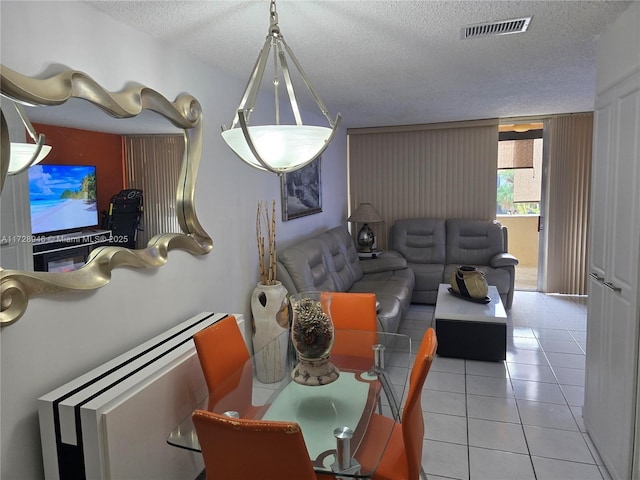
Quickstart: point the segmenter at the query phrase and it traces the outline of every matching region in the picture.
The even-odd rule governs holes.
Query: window
[[[500,132],[500,139],[498,147],[497,196],[496,215],[540,215],[542,152],[542,130],[530,130],[524,133],[512,132]]]

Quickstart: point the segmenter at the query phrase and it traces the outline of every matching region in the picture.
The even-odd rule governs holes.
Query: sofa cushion
[[[470,265],[489,265],[490,259],[495,255],[504,251],[502,226],[497,222],[493,221],[464,219],[447,219],[446,224],[446,260],[445,264]]]
[[[361,262],[362,270],[365,274],[406,269],[408,265],[406,260],[400,257],[382,256],[381,257]]]
[[[362,278],[363,272],[358,255],[351,237],[347,229],[343,227],[335,227],[316,237],[316,238],[327,244],[327,247],[333,261],[333,274],[337,286],[336,291],[348,291],[353,283]]]
[[[278,256],[278,262],[284,267],[277,270],[277,277],[287,289],[291,293],[314,290],[329,291],[337,290],[335,282],[325,261],[326,256],[324,243],[312,238],[284,250]]]
[[[349,292],[372,292],[376,294],[376,298],[380,305],[378,313],[379,327],[382,331],[389,332],[397,332],[401,319],[410,306],[415,281],[413,271],[409,268],[405,268],[400,270],[375,273],[364,275],[362,279],[354,283]]]
[[[399,299],[403,305],[403,310],[407,308],[410,302],[410,297],[415,283],[413,270],[409,269],[399,270],[401,271],[375,273],[367,275],[353,285],[350,292],[374,292],[377,296],[385,294],[391,295]]]
[[[326,232],[313,238],[317,242],[321,243],[324,256],[324,262],[335,286],[334,291],[348,291],[351,286],[363,273],[358,272],[351,266],[346,254],[340,243],[340,239],[334,235],[331,235]]]
[[[415,290],[423,291],[424,290],[437,292],[439,283],[443,283],[443,277],[445,266],[444,264],[429,264],[417,263],[409,265],[413,270],[416,278],[415,285]]]
[[[446,237],[445,220],[441,219],[407,219],[397,220],[392,227],[391,232],[391,248],[401,254],[410,264],[415,263],[434,263],[444,264],[446,259]]]

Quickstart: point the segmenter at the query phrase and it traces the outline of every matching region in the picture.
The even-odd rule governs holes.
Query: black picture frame
[[[282,220],[286,221],[322,212],[321,158],[320,156],[303,168],[292,172],[286,173],[281,176]]]

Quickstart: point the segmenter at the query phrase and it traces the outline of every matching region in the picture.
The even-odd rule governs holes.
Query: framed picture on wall
[[[282,220],[286,221],[305,216],[322,212],[321,177],[321,158],[317,157],[314,161],[302,168],[293,172],[282,174],[281,179],[282,205]]]

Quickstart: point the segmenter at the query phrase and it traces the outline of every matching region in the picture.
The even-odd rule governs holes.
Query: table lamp
[[[360,203],[354,212],[348,217],[347,221],[354,223],[362,223],[363,225],[358,234],[357,241],[359,251],[367,253],[372,252],[372,247],[375,241],[375,236],[368,224],[371,223],[378,223],[383,222],[383,219],[370,203]]]

